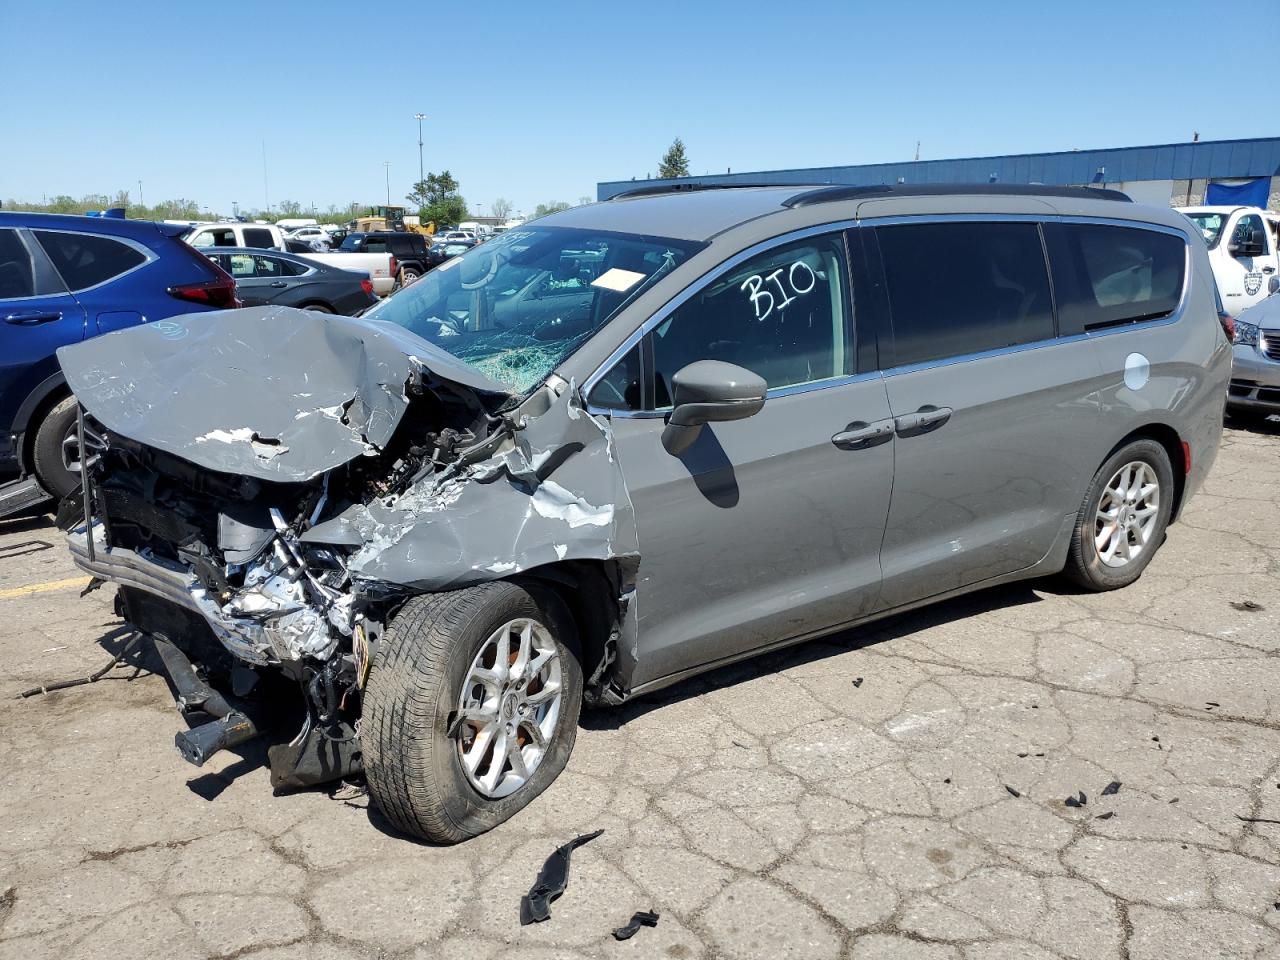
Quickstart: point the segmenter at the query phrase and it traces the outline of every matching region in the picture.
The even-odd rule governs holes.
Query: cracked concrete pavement
[[[1084,596],[1047,581],[995,589],[713,673],[623,709],[587,714],[566,774],[515,820],[463,846],[436,849],[394,836],[362,798],[315,791],[273,798],[259,753],[219,756],[200,772],[180,761],[171,742],[179,720],[161,678],[123,668],[102,683],[19,702],[13,695],[29,685],[93,671],[126,639],[105,589],[79,599],[76,572],[48,521],[0,524],[0,957],[391,957],[469,960],[605,957],[987,960],[1280,958],[1280,823],[1280,771],[1280,502],[1280,424],[1229,430],[1211,478],[1140,582],[1119,592]],[[569,887],[545,924],[518,927],[518,901],[555,845],[599,827],[605,834],[574,853]],[[661,912],[660,924],[618,944],[609,931],[650,907]]]

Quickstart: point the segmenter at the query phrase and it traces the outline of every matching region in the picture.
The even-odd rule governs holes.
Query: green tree
[[[684,146],[680,138],[676,137],[660,162],[658,177],[663,179],[689,176],[689,168]]]
[[[461,186],[448,170],[438,174],[429,173],[424,180],[415,183],[412,190],[405,198],[412,204],[416,204],[419,209],[419,215],[423,224],[432,221],[439,225],[459,223],[468,219],[466,204],[459,191]]]
[[[533,213],[533,218],[537,218],[565,210],[570,209],[570,204],[558,201],[556,202],[538,204]]]

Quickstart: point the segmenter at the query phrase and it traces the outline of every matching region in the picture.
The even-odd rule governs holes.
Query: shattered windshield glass
[[[527,227],[505,233],[432,270],[425,277],[369,310],[365,317],[398,324],[471,365],[518,394],[530,391],[631,298],[672,270],[701,246],[692,242],[564,227]]]

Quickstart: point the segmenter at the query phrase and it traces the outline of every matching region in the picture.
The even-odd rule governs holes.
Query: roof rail
[[[612,195],[607,201],[622,199],[708,190],[769,187],[767,188],[803,187],[807,185],[785,184],[762,182],[743,182],[720,183],[688,182],[675,181],[667,183],[651,184],[634,188]]]
[[[1128,195],[1120,191],[1103,188],[988,183],[980,184],[872,185],[868,186],[843,185],[819,187],[796,194],[783,203],[785,207],[795,208],[836,201],[873,198],[886,196],[905,197],[959,195],[993,195],[1059,197],[1078,199],[1097,199],[1124,202],[1132,202]]]

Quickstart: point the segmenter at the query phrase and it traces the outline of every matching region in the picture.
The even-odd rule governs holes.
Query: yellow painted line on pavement
[[[87,576],[81,576],[5,589],[0,589],[0,600],[18,598],[40,593],[77,588],[82,588],[88,584],[91,578]]]

